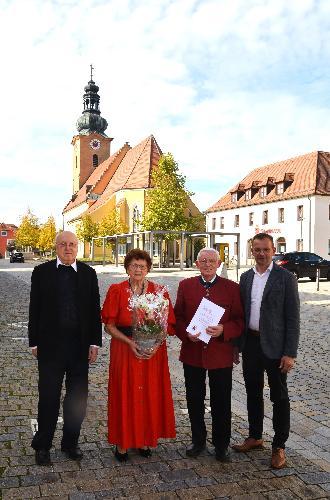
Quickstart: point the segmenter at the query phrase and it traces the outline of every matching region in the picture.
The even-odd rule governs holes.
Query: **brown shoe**
[[[262,449],[263,447],[263,440],[261,439],[256,439],[249,437],[241,444],[233,445],[232,447],[235,451],[240,452],[245,452],[249,451],[253,449]]]
[[[280,469],[282,468],[286,465],[286,461],[285,450],[281,448],[273,448],[272,452],[271,467],[276,469]]]

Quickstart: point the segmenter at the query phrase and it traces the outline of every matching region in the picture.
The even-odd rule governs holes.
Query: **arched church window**
[[[93,154],[93,166],[95,169],[98,165],[98,156],[97,154]]]

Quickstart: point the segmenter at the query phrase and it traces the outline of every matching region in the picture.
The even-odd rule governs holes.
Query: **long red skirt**
[[[127,344],[114,338],[111,339],[108,395],[108,443],[116,444],[123,448],[141,448],[145,446],[156,447],[159,438],[175,438],[175,421],[166,345],[162,345],[150,360],[140,360],[136,358]]]

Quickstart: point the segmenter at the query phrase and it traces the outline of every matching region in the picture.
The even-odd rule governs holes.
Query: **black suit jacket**
[[[57,297],[57,281],[56,274],[58,270],[56,266],[56,259],[35,267],[32,274],[31,283],[28,332],[29,338],[29,346],[38,346],[38,359],[54,357],[61,349],[61,342],[59,332],[59,319]],[[97,277],[94,269],[84,263],[77,261],[78,301],[79,331],[83,356],[87,356],[89,345],[102,345],[102,332],[100,312],[100,301]]]
[[[261,347],[264,354],[271,359],[279,359],[285,355],[292,357],[296,357],[298,348],[300,325],[300,311],[297,281],[293,274],[286,270],[274,264],[265,287],[262,299],[260,311],[260,321],[259,326]],[[245,313],[245,331],[240,340],[240,344],[241,350],[244,350],[247,332],[250,319],[251,303],[251,292],[254,275],[252,268],[241,275],[240,284],[241,296]]]

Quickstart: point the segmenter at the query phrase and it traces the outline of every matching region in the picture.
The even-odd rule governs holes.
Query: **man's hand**
[[[198,333],[195,335],[193,335],[187,332],[187,336],[190,341],[194,342],[198,342],[200,341],[199,338],[200,333]]]
[[[210,326],[206,328],[206,333],[213,337],[218,337],[222,335],[224,329],[222,324],[221,324],[214,326]]]
[[[279,367],[282,373],[287,373],[294,367],[295,359],[291,357],[287,356],[282,356],[281,361]]]
[[[97,358],[98,354],[98,347],[94,346],[90,346],[89,349],[89,351],[88,360],[90,364],[95,362]]]
[[[31,351],[33,356],[36,358],[37,358],[37,347],[33,347]]]

